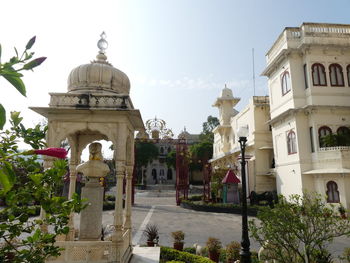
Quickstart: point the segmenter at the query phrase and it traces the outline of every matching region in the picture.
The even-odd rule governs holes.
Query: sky
[[[14,55],[14,46],[21,52],[30,38],[36,34],[37,40],[33,48],[37,56],[46,56],[47,60],[33,72],[25,72],[24,80],[27,90],[27,98],[23,97],[4,80],[0,79],[1,96],[0,101],[8,111],[21,111],[28,127],[37,123],[44,118],[30,110],[28,106],[47,106],[49,102],[49,92],[67,92],[67,77],[72,69],[95,59],[98,51],[97,42],[102,31],[106,32],[109,46],[106,52],[109,61],[115,67],[127,74],[131,83],[131,98],[135,107],[140,110],[144,122],[156,116],[166,121],[167,125],[177,136],[185,126],[190,133],[201,133],[202,124],[209,115],[218,116],[218,109],[211,106],[226,84],[232,89],[235,97],[240,97],[241,101],[235,109],[240,110],[246,105],[250,97],[254,95],[253,80],[252,50],[254,47],[255,73],[256,82],[255,95],[268,95],[267,78],[260,76],[265,66],[265,55],[284,28],[300,26],[304,22],[317,22],[350,24],[350,0],[342,0],[219,0],[101,0],[97,1],[81,0],[40,0],[6,1],[2,0],[0,11],[0,42],[2,46],[2,62]]]

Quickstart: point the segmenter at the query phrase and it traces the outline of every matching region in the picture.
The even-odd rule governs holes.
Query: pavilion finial
[[[98,47],[100,51],[98,52],[101,54],[105,54],[105,51],[108,47],[108,42],[106,40],[106,33],[103,31],[100,35],[101,38],[100,39],[97,44]]]

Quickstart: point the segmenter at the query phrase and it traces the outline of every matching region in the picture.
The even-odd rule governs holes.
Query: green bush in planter
[[[187,247],[183,249],[183,252],[187,252],[191,254],[196,254],[196,249],[193,247]]]
[[[182,261],[188,263],[214,263],[210,259],[203,257],[191,254],[186,252],[180,251],[166,247],[161,247],[161,253],[160,257],[162,261],[160,262],[167,262],[173,260]]]

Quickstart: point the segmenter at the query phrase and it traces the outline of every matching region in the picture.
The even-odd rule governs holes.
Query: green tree
[[[159,153],[159,149],[158,148],[154,143],[150,142],[136,142],[136,157],[135,161],[137,166],[139,167],[146,166],[153,160],[157,158],[158,158]]]
[[[274,259],[279,262],[286,263],[294,262],[296,263],[303,262],[316,263],[331,262],[332,257],[327,248],[334,238],[347,235],[350,236],[350,220],[341,218],[338,212],[333,206],[329,206],[323,198],[315,194],[305,193],[303,197],[296,195],[292,195],[288,200],[281,196],[278,204],[272,209],[268,207],[261,209],[257,217],[260,222],[253,220],[249,222],[251,236],[255,239],[267,250],[265,254],[266,259]]]
[[[23,75],[20,71],[27,70],[31,70],[39,65],[45,61],[46,57],[41,57],[34,59],[32,59],[34,52],[29,52],[35,42],[36,38],[34,35],[28,42],[23,52],[20,57],[16,47],[15,50],[15,55],[7,62],[3,63],[1,62],[2,48],[0,43],[0,75],[4,78],[13,86],[24,96],[26,96],[26,90],[25,85],[22,80]],[[0,128],[1,130],[6,122],[6,112],[2,104],[0,104]]]
[[[199,137],[199,142],[194,144],[190,146],[189,151],[191,156],[190,169],[191,171],[198,170],[202,170],[203,166],[207,160],[208,160],[212,157],[213,151],[213,135],[212,131],[218,124],[219,126],[219,121],[216,117],[208,116],[207,121],[203,123],[203,129]]]
[[[157,146],[153,143],[151,142],[137,141],[135,144],[136,149],[135,156],[135,161],[136,167],[138,171],[142,171],[142,167],[146,167],[151,161],[158,158],[159,154],[159,150]],[[143,182],[143,178],[139,178],[140,181]]]
[[[166,157],[166,163],[169,168],[172,167],[172,168],[176,168],[176,150],[173,150],[169,152]]]
[[[213,143],[213,139],[214,139],[212,131],[213,131],[215,127],[217,127],[220,123],[217,117],[214,117],[210,115],[207,117],[207,121],[202,124],[202,131],[200,135],[201,142],[202,141],[208,141],[212,143]]]

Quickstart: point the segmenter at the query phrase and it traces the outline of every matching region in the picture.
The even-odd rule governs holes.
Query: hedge
[[[184,208],[193,210],[198,211],[208,212],[225,213],[241,214],[241,206],[231,204],[213,203],[194,202],[189,200],[182,200],[180,206]],[[249,207],[248,208],[248,215],[251,216],[256,216],[259,208],[255,206],[251,206]]]
[[[176,262],[181,261],[179,262],[194,263],[213,263],[213,261],[207,258],[191,254],[191,253],[176,250],[171,248],[165,247],[161,247],[161,251],[160,256],[161,262],[169,262],[169,261],[174,263],[174,261]]]

